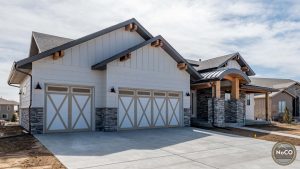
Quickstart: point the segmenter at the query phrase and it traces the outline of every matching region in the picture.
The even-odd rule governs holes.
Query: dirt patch
[[[52,153],[47,150],[38,140],[31,135],[27,134],[24,134],[15,136],[12,137],[0,138],[0,168],[47,168],[62,169],[66,168],[54,157]],[[20,127],[16,126],[5,126],[9,128],[4,129],[0,129],[0,132],[4,133],[6,131],[13,131],[24,130]]]
[[[254,128],[261,129],[269,131],[273,131],[285,133],[297,135],[300,135],[300,125],[298,124],[288,124],[276,122],[272,122],[271,124],[267,125],[260,125],[246,126],[249,127]]]
[[[282,136],[270,134],[257,132],[246,130],[234,128],[204,128],[206,129],[215,131],[229,134],[233,134],[242,136],[254,138],[264,140],[276,142],[288,142],[294,145],[299,146],[300,146],[300,139],[293,138]]]

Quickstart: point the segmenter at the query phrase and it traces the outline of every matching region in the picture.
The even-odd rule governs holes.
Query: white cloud
[[[11,0],[2,2],[0,9],[0,84],[0,96],[6,97],[10,99],[17,99],[17,89],[7,86],[6,81],[13,61],[18,60],[27,56],[30,41],[31,31],[35,31],[73,38],[78,38],[120,22],[135,17],[147,29],[154,35],[161,34],[182,54],[186,57],[196,59],[200,58],[207,59],[215,56],[227,54],[231,52],[239,51],[251,65],[266,68],[271,68],[275,72],[256,72],[259,74],[292,77],[300,78],[299,56],[300,36],[299,8],[300,3],[295,4],[291,1],[280,10],[281,4],[271,3],[259,1],[239,1],[205,0],[199,1],[169,0],[163,1],[159,0],[143,1],[138,0],[116,1],[81,0],[75,1],[71,0],[59,1],[61,0],[49,1],[33,0],[23,1]]]

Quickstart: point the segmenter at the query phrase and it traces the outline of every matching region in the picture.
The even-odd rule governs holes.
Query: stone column
[[[186,127],[190,127],[191,125],[191,113],[190,108],[184,108],[184,113],[183,111],[184,117],[184,126]]]
[[[96,108],[96,123],[95,121],[96,127],[96,131],[117,131],[118,129],[117,118],[117,108]]]
[[[225,127],[225,114],[224,103],[224,99],[222,98],[213,98],[208,100],[209,118],[209,122],[214,124],[215,126],[220,127]]]

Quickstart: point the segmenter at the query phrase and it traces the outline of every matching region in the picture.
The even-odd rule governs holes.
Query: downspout
[[[29,109],[28,112],[28,119],[29,127],[28,131],[30,135],[31,133],[31,124],[30,120],[31,114],[32,98],[32,75],[19,69],[18,68],[15,62],[14,61],[15,70],[19,72],[29,76],[30,78],[30,101],[28,109]],[[18,87],[20,86],[11,85],[9,82],[9,85],[14,87]]]

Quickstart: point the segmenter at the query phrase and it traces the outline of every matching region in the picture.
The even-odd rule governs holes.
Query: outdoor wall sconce
[[[116,93],[116,92],[113,86],[110,90],[111,93]]]
[[[190,96],[190,93],[188,92],[187,91],[186,96]]]
[[[35,89],[40,90],[42,89],[39,83],[40,82],[38,82],[35,88]]]
[[[18,94],[21,95],[22,94],[22,90],[20,89]]]

